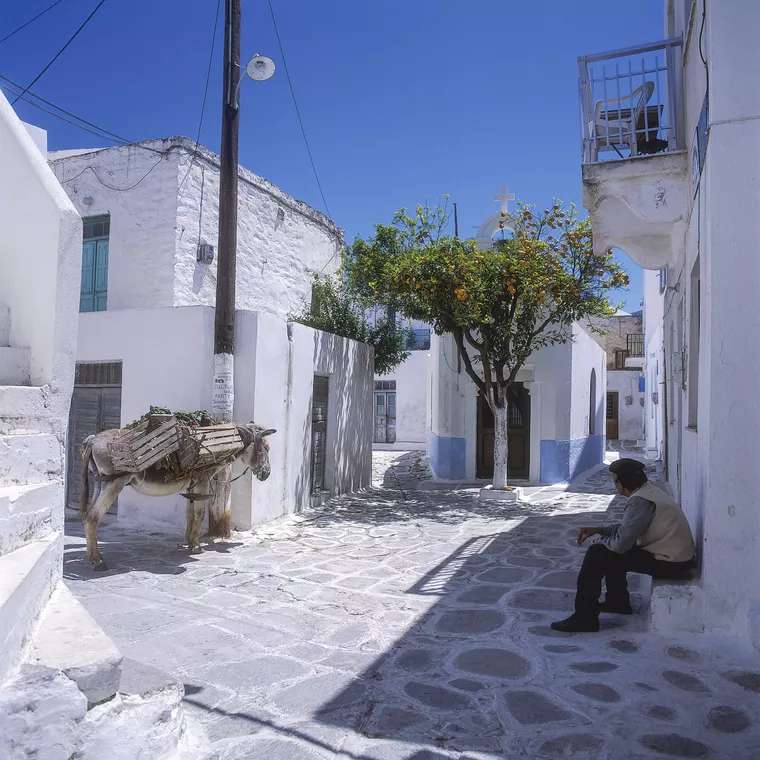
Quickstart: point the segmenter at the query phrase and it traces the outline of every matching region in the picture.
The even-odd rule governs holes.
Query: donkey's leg
[[[212,489],[212,498],[209,504],[209,538],[215,537],[227,539],[231,537],[231,510],[229,505],[231,489],[231,484],[230,480],[232,471],[231,465],[227,465],[218,472],[211,481]]]
[[[132,478],[131,474],[105,481],[99,480],[99,491],[94,501],[89,507],[84,518],[85,533],[87,540],[87,556],[96,570],[105,570],[107,567],[98,548],[97,537],[97,528],[103,516],[116,500],[119,494]]]
[[[210,485],[208,477],[201,477],[191,483],[189,489],[191,497],[188,501],[186,533],[186,538],[188,550],[192,552],[201,552],[200,540],[205,516],[206,506],[206,501],[208,497]],[[192,500],[192,494],[198,495],[201,499],[197,501]]]

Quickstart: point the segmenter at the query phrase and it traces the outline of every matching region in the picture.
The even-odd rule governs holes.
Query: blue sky
[[[638,0],[634,7],[597,0],[468,0],[322,0],[272,0],[304,121],[332,216],[350,238],[370,232],[375,222],[387,220],[396,208],[437,199],[446,192],[459,204],[461,234],[467,234],[498,207],[493,198],[505,182],[522,201],[544,205],[555,196],[581,205],[576,56],[662,38],[662,0]],[[196,133],[217,0],[109,0],[34,89],[35,93],[130,139]],[[244,165],[319,209],[323,207],[298,127],[266,0],[243,0],[243,58],[261,51],[279,64],[275,78],[265,83],[244,82],[241,100],[240,160]],[[31,80],[91,10],[97,0],[63,0],[55,8],[0,47],[0,73],[23,84]],[[20,102],[17,106],[21,117],[48,129],[51,149],[109,144]],[[216,150],[219,144],[221,22],[201,142]],[[48,0],[5,0],[0,6],[0,37],[52,2]],[[624,298],[629,311],[640,307],[640,274],[631,266],[634,281]]]

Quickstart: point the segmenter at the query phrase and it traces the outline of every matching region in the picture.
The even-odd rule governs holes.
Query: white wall
[[[194,140],[177,137],[94,151],[61,151],[50,153],[51,165],[83,217],[110,213],[108,309],[211,305],[215,302],[218,225],[219,156],[200,146],[193,161]],[[236,290],[236,308],[274,314],[284,319],[300,310],[309,298],[313,273],[333,273],[339,267],[342,233],[330,219],[240,166]],[[196,262],[198,239],[213,244],[216,256],[211,266]]]
[[[213,373],[213,310],[207,307],[181,309],[170,308],[135,310],[127,309],[81,314],[77,360],[85,362],[102,361],[122,361],[121,422],[123,426],[145,414],[152,404],[176,410],[207,409],[210,404]],[[120,521],[147,526],[157,524],[180,531],[185,521],[186,501],[178,495],[158,498],[143,496],[127,487],[119,498],[118,514]],[[246,341],[240,341],[241,350],[246,351]]]
[[[663,324],[664,316],[664,296],[660,291],[658,271],[650,270],[643,270],[644,310],[643,308],[645,351],[645,391],[644,422],[647,456],[654,459],[662,459],[665,455],[664,447],[665,371],[664,340]]]
[[[639,391],[639,378],[643,376],[640,372],[628,370],[607,370],[607,391],[618,393],[618,440],[623,441],[631,441],[635,443],[644,439],[645,410],[644,405],[645,394]]]
[[[269,315],[240,311],[236,312],[235,419],[278,429],[270,438],[272,474],[263,484],[246,474],[233,485],[233,515],[236,528],[242,529],[304,508],[309,503],[312,382],[315,373],[330,375],[327,475],[327,485],[332,493],[344,493],[369,486],[371,474],[371,417],[373,358],[371,347],[292,324]],[[153,405],[185,410],[208,409],[211,400],[214,313],[209,306],[88,313],[80,315],[79,361],[123,361],[122,425],[139,417]],[[119,499],[118,520],[144,527],[158,527],[180,533],[184,530],[186,502],[182,497],[145,497],[127,487]]]
[[[373,444],[375,449],[396,450],[403,450],[424,448],[427,440],[427,419],[429,400],[431,365],[431,352],[419,350],[410,352],[409,357],[391,372],[376,378],[380,380],[396,380],[396,440],[394,444],[378,443]]]
[[[67,412],[73,379],[72,362],[77,328],[71,312],[78,308],[79,270],[81,259],[81,219],[45,162],[36,145],[2,93],[0,93],[0,164],[2,175],[0,185],[0,260],[3,266],[0,281],[0,303],[10,308],[10,345],[29,348],[31,352],[30,374],[33,385],[50,384],[56,399],[61,399],[60,411],[64,417]]]
[[[332,274],[340,264],[342,233],[329,218],[244,168],[240,167],[238,188],[239,198],[236,308],[274,314],[284,319],[302,310],[303,303],[310,300],[312,274],[317,273]],[[215,297],[217,263],[207,266],[196,263],[196,247],[199,236],[206,241],[217,245],[218,225],[219,162],[216,155],[202,148],[191,165],[193,143],[185,140],[178,146],[180,184],[187,175],[178,197],[174,305],[213,304]],[[201,187],[203,191],[202,219],[200,212]]]
[[[177,156],[171,153],[164,155],[132,145],[88,152],[66,157],[67,152],[50,153],[52,168],[82,217],[110,214],[107,310],[122,309],[157,308],[173,305],[173,261],[175,253],[175,230],[177,214]],[[158,151],[167,151],[170,145],[165,141],[152,141],[151,147]],[[139,185],[131,187],[143,177]]]

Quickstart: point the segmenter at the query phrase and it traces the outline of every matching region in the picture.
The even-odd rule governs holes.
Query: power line
[[[18,96],[26,103],[63,121],[101,138],[125,144],[136,143],[134,141],[117,134],[69,111],[46,99],[30,91],[24,92],[24,87],[0,73],[0,80],[6,82],[14,92],[22,93]],[[137,145],[142,149],[156,153],[163,154],[164,152],[147,146]]]
[[[56,0],[52,4],[47,7],[25,22],[11,31],[11,32],[0,38],[0,45],[44,15],[62,2],[64,0]]]
[[[217,2],[208,63],[203,94],[201,109],[192,157],[186,173],[178,187],[178,194],[184,185],[194,164],[196,158],[199,145],[207,97],[214,54],[221,0],[217,0]]]
[[[288,68],[283,44],[279,32],[276,19],[271,0],[267,0],[278,44],[283,62],[285,72],[300,128],[314,175],[327,215],[332,218],[331,214],[320,180],[303,121]]]
[[[107,0],[100,0],[95,7],[79,26],[66,42],[34,78],[14,100],[13,105],[24,95],[29,91],[34,84],[40,79],[67,48],[85,27],[105,2]]]

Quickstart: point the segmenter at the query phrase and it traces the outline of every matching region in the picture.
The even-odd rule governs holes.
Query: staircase
[[[66,410],[50,388],[30,386],[30,351],[9,345],[11,314],[0,304],[0,757],[75,757],[85,760],[148,758],[157,760],[205,758],[207,741],[201,730],[188,726],[182,709],[183,687],[172,678],[134,662],[124,661],[118,649],[62,582]]]
[[[63,476],[64,456],[61,424],[47,416],[46,390],[29,386],[29,350],[8,345],[11,329],[8,307],[0,305],[0,652],[0,682],[20,663],[41,613],[61,575],[62,551]]]

